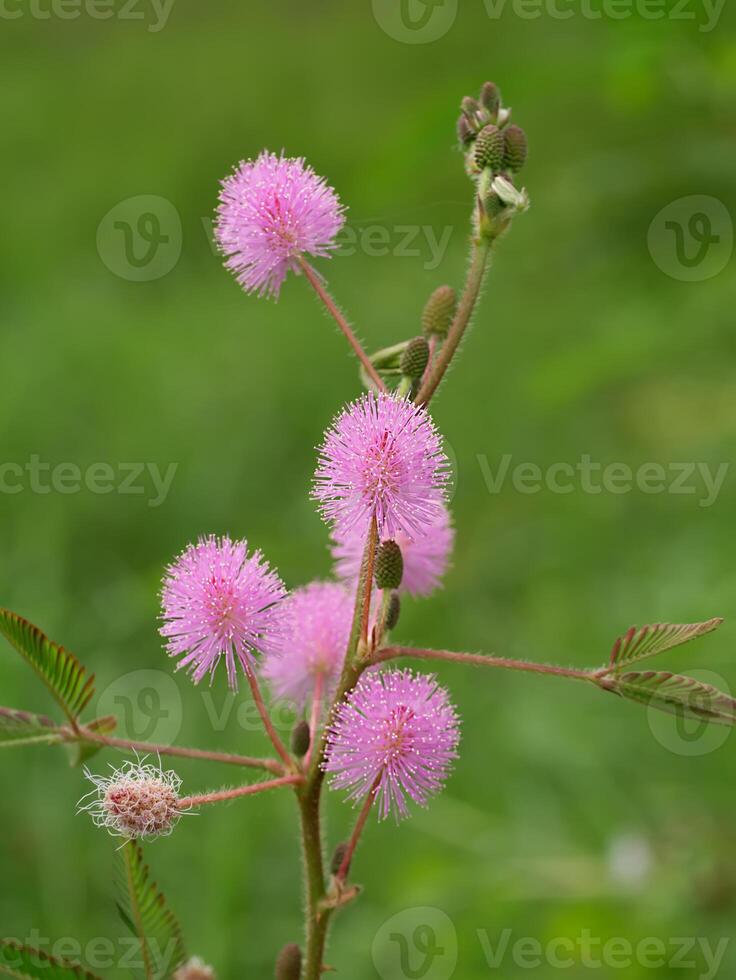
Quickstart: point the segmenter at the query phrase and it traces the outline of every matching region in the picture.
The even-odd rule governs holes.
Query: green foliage
[[[16,614],[4,609],[0,611],[0,632],[37,672],[70,721],[74,724],[94,693],[94,675],[88,677],[85,670],[73,654],[52,642],[41,630]]]
[[[99,980],[97,975],[90,973],[77,964],[51,956],[28,946],[24,946],[12,940],[0,940],[0,976],[14,978],[14,980]]]
[[[68,748],[71,766],[76,767],[81,766],[100,751],[103,746],[96,742],[81,740],[68,744]],[[117,726],[117,719],[112,715],[92,720],[84,728],[101,735],[108,735],[113,733]]]
[[[62,736],[58,727],[52,720],[46,717],[10,708],[0,707],[0,748],[41,743],[53,744],[61,740]]]
[[[736,700],[712,686],[686,676],[663,672],[646,671],[642,672],[632,672],[612,677],[605,683],[608,689],[626,698],[684,718],[698,719],[729,726],[736,725]]]
[[[617,671],[631,664],[686,643],[717,629],[724,621],[720,618],[714,618],[705,622],[690,624],[658,624],[645,626],[640,629],[633,627],[625,634],[616,640],[612,650],[610,662],[611,668]]]
[[[179,923],[167,904],[163,894],[150,876],[149,867],[144,863],[142,848],[134,841],[129,841],[118,851],[118,882],[122,899],[116,906],[124,923],[139,940],[144,964],[143,976],[148,980],[158,980],[173,973],[186,959],[186,951]]]

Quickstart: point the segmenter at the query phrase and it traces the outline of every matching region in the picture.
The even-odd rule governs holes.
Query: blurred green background
[[[604,662],[614,638],[633,623],[728,617],[720,633],[669,655],[662,667],[707,669],[736,690],[733,472],[710,507],[696,478],[693,493],[521,493],[509,479],[493,494],[484,478],[510,453],[516,463],[579,462],[731,464],[736,442],[735,282],[727,239],[735,211],[736,17],[732,6],[712,25],[700,0],[665,5],[665,18],[586,16],[575,3],[570,19],[463,2],[434,41],[404,26],[389,4],[362,2],[174,3],[166,23],[140,0],[141,19],[49,16],[7,0],[0,35],[2,156],[0,463],[91,464],[177,466],[169,493],[158,507],[149,475],[133,493],[41,492],[9,473],[0,500],[0,603],[32,619],[97,673],[100,711],[119,707],[129,734],[257,754],[267,747],[243,704],[228,697],[222,676],[209,691],[170,671],[157,634],[157,590],[163,565],[200,532],[230,532],[262,548],[292,586],[329,573],[326,532],[308,499],[316,445],[331,417],[359,388],[347,347],[301,280],[289,279],[278,305],[243,296],[212,251],[207,232],[222,175],[264,146],[304,156],[339,189],[361,245],[320,267],[371,348],[414,335],[429,290],[464,276],[470,191],[453,135],[459,100],[492,77],[530,136],[531,158],[523,177],[534,205],[502,245],[472,336],[433,408],[455,460],[457,547],[445,590],[427,602],[405,603],[401,641],[582,665]],[[713,947],[732,936],[736,899],[734,736],[679,730],[674,722],[562,680],[441,668],[465,719],[462,757],[443,797],[400,827],[371,824],[354,870],[366,894],[338,920],[327,960],[351,980],[450,977],[455,929],[458,979],[493,976],[486,954],[508,928],[513,938],[659,938],[667,954],[627,966],[525,966],[508,950],[495,976],[734,977],[736,943],[710,974],[701,946],[673,963],[676,936]],[[277,948],[302,934],[295,805],[286,793],[209,809],[146,852],[183,924],[189,948],[216,966],[219,978],[269,977]],[[59,749],[13,749],[2,753],[0,931],[20,937],[120,938],[110,882],[114,842],[74,811],[86,783]],[[403,971],[384,924],[395,914],[427,905],[452,920],[446,953]],[[161,232],[170,238],[149,281],[133,281],[114,219],[136,227],[140,195],[162,197]],[[672,204],[688,234],[687,196],[716,198],[705,207],[722,240],[694,272],[680,261],[659,213]],[[46,693],[5,644],[0,650],[0,704],[52,712]],[[191,793],[237,780],[238,773],[185,763],[177,767]],[[329,794],[329,841],[343,837],[353,815],[336,794]],[[449,235],[440,265],[431,241]],[[121,757],[103,752],[97,770]]]

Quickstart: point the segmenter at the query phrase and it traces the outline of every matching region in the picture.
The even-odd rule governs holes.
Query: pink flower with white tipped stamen
[[[95,775],[85,768],[84,773],[96,788],[80,801],[78,812],[89,811],[96,826],[106,828],[111,835],[135,839],[149,839],[170,835],[181,816],[179,793],[181,780],[173,770],[163,771],[160,766],[146,765],[144,759],[136,762],[127,761],[109,777]],[[91,802],[85,803],[89,796],[95,797]]]
[[[196,545],[190,544],[166,571],[161,592],[163,625],[159,631],[167,640],[167,650],[171,656],[182,657],[177,667],[188,667],[196,684],[208,673],[213,674],[221,658],[225,657],[229,686],[237,689],[236,658],[245,672],[251,668],[254,650],[264,653],[278,646],[282,639],[284,624],[282,602],[287,593],[281,580],[264,559],[259,550],[249,556],[246,541],[233,541],[227,536],[220,538],[212,535],[200,538]]]
[[[414,537],[431,527],[441,518],[446,492],[449,464],[433,422],[426,410],[403,398],[384,393],[369,392],[345,408],[326,433],[320,452],[313,493],[324,520],[332,524],[335,539],[342,540],[353,534],[366,537],[371,522],[375,517],[380,537],[390,538],[402,533]]]
[[[331,695],[341,672],[349,640],[354,610],[354,599],[340,583],[316,582],[293,592],[283,606],[288,625],[284,635],[281,652],[273,651],[263,661],[263,673],[277,696],[295,702],[300,708],[321,681],[322,696]]]
[[[393,811],[398,819],[408,816],[407,798],[424,807],[442,787],[456,758],[459,739],[459,718],[446,693],[433,676],[399,670],[364,674],[345,702],[338,705],[328,735],[325,770],[333,775],[332,788],[348,789],[348,800],[361,801],[373,792],[381,820]]]
[[[297,269],[300,255],[327,256],[336,246],[336,237],[344,223],[344,210],[334,190],[306,164],[303,158],[287,158],[264,150],[255,160],[243,161],[222,183],[215,232],[216,243],[226,258],[225,266],[232,271],[245,291],[277,296],[288,272]]]
[[[443,506],[438,521],[415,537],[411,537],[400,531],[394,539],[401,549],[403,560],[403,576],[399,590],[416,597],[429,595],[438,588],[447,568],[454,541],[454,531],[447,508]],[[353,533],[343,540],[335,541],[331,552],[336,562],[335,569],[337,576],[347,583],[355,583],[359,576],[365,542],[360,536]]]

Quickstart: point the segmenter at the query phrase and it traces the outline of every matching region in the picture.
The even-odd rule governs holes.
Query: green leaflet
[[[50,641],[42,631],[16,614],[0,608],[0,632],[34,669],[42,679],[70,722],[75,723],[78,716],[94,694],[94,676],[87,676],[86,672],[75,656],[65,649]]]
[[[22,945],[12,940],[0,940],[0,977],[9,977],[15,980],[101,980],[98,976],[87,971],[77,964],[51,956],[27,946]]]
[[[689,677],[665,672],[646,671],[611,675],[605,679],[605,688],[623,697],[663,711],[686,718],[692,718],[729,726],[736,726],[736,700],[712,686]]]
[[[118,882],[122,899],[118,906],[118,910],[124,923],[141,942],[141,952],[144,965],[142,975],[148,980],[160,980],[171,975],[186,959],[186,952],[180,926],[155,882],[151,879],[148,866],[144,862],[142,850],[138,844],[128,840],[118,852]]]
[[[723,620],[719,618],[714,618],[705,622],[692,624],[657,624],[645,626],[640,629],[633,627],[625,634],[616,640],[613,647],[610,660],[611,669],[617,671],[640,660],[651,657],[713,631],[721,625]]]

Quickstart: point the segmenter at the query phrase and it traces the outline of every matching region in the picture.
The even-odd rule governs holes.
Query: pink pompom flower
[[[281,651],[271,651],[263,661],[263,674],[269,681],[276,696],[292,701],[301,708],[309,696],[316,691],[324,695],[333,691],[341,672],[350,636],[355,600],[340,583],[315,582],[293,592],[283,605],[287,622]]]
[[[411,537],[403,532],[397,532],[395,539],[401,549],[403,560],[403,574],[400,590],[416,597],[429,595],[438,588],[447,569],[455,535],[448,509],[443,506],[437,521],[418,535]],[[365,543],[359,535],[353,533],[343,540],[336,540],[332,548],[332,554],[336,562],[335,569],[337,576],[349,584],[355,583],[359,577]]]
[[[226,257],[226,265],[246,292],[277,296],[288,271],[298,269],[298,257],[306,253],[315,256],[327,256],[336,246],[335,238],[344,224],[344,210],[335,191],[301,158],[288,158],[264,150],[255,160],[243,161],[222,183],[214,237],[220,250]]]
[[[163,624],[159,631],[166,640],[170,656],[181,657],[178,667],[188,667],[196,684],[208,673],[212,676],[221,658],[225,657],[229,686],[237,689],[236,657],[245,672],[251,669],[254,651],[265,653],[281,644],[284,629],[283,600],[288,592],[276,572],[271,569],[259,550],[249,556],[246,541],[233,541],[227,536],[220,538],[212,535],[200,538],[196,545],[190,544],[166,570],[161,593]]]
[[[389,539],[401,533],[414,537],[431,527],[441,518],[449,475],[449,464],[434,424],[426,410],[403,398],[381,392],[377,394],[369,392],[346,407],[328,430],[320,448],[313,492],[324,520],[332,524],[335,538],[342,541],[352,534],[366,538],[371,521],[375,518],[380,536]]]
[[[459,741],[459,718],[446,692],[431,675],[414,674],[409,670],[364,673],[347,700],[337,707],[328,734],[325,770],[333,774],[332,788],[348,790],[348,799],[358,802],[374,792],[381,820],[393,812],[399,819],[408,816],[407,798],[423,806],[442,788],[455,758]]]

